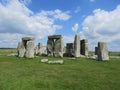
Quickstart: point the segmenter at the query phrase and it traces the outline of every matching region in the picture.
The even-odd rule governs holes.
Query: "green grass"
[[[15,56],[10,56],[0,55],[0,90],[120,90],[120,60],[118,59],[112,59],[108,62],[103,62],[91,59],[80,58],[76,58],[76,60],[71,60],[67,57],[63,57],[64,63],[63,65],[57,64],[52,64],[42,63],[39,61],[43,58],[49,58],[50,60],[54,59],[60,59],[62,58],[43,57],[36,57],[33,59],[19,58]]]
[[[0,50],[0,55],[7,55],[12,53],[16,53],[18,51],[16,49],[10,48],[6,48],[8,49],[4,48],[2,49],[1,47]]]
[[[120,56],[120,52],[109,52],[110,56]]]

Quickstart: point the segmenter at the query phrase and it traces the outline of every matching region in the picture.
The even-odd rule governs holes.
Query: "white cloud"
[[[33,1],[29,0],[20,0],[20,2],[26,5],[28,5]]]
[[[55,31],[63,27],[61,26],[56,24],[55,21],[58,20],[66,21],[67,20],[71,17],[70,16],[68,12],[62,12],[62,11],[58,9],[49,11],[40,11],[40,12],[35,14],[35,13],[28,8],[26,7],[25,3],[21,3],[20,1],[21,1],[25,2],[30,3],[31,0],[6,0],[6,2],[0,2],[0,38],[1,42],[0,43],[0,47],[5,46],[9,46],[9,45],[4,43],[4,45],[3,45],[2,41],[5,42],[4,41],[8,42],[9,43],[12,41],[10,40],[6,41],[7,39],[6,37],[11,35],[13,35],[12,39],[16,38],[16,33],[18,37],[27,36],[32,36],[38,39],[39,39],[43,38],[47,36],[55,33]],[[3,36],[7,36],[5,37]]]
[[[106,11],[99,9],[94,10],[93,14],[94,12],[94,14],[87,17],[86,18],[82,24],[83,28],[83,29],[80,33],[82,37],[89,39],[90,48],[94,49],[94,46],[97,45],[98,40],[99,41],[103,41],[107,43],[110,50],[115,50],[120,51],[119,43],[120,39],[120,6],[116,6],[118,7],[115,10],[111,11]],[[117,47],[112,47],[112,46],[116,46]]]
[[[72,27],[72,31],[77,32],[77,31],[79,28],[79,24],[77,23]]]
[[[67,14],[70,12],[66,12],[64,13],[58,9],[57,8],[54,12],[54,18],[62,20],[67,20],[71,17]]]
[[[73,43],[74,41],[74,35],[64,35],[63,38],[64,44],[69,43]],[[65,44],[65,46],[66,46],[66,45]]]

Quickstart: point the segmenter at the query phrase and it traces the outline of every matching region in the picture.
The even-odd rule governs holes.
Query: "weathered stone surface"
[[[54,44],[53,40],[48,38],[47,45],[47,55],[49,56],[53,56],[54,48]]]
[[[25,41],[34,41],[34,38],[32,37],[23,37],[22,40]]]
[[[38,52],[38,45],[36,45],[34,49],[34,52],[37,56]]]
[[[58,56],[63,57],[63,46],[62,39],[60,38],[58,39],[56,39],[54,46],[54,56]]]
[[[95,55],[99,54],[98,53],[98,47],[95,47]]]
[[[101,61],[109,60],[108,49],[106,43],[102,42],[98,42],[98,60],[103,60]]]
[[[62,57],[63,57],[63,47],[62,36],[60,35],[55,35],[51,36],[48,36],[47,47],[47,52],[48,56]]]
[[[42,43],[38,43],[38,53],[40,56],[43,52],[43,47]]]
[[[62,35],[51,35],[53,36],[48,36],[49,39],[58,39],[62,38]]]
[[[41,59],[41,62],[48,62],[48,59]]]
[[[80,41],[81,46],[80,44],[81,47],[81,52],[80,50],[82,56],[83,55],[88,56],[88,40],[86,39],[84,39]]]
[[[35,54],[40,55],[44,54],[45,53],[42,43],[38,43],[38,45],[36,45],[35,50]]]
[[[72,43],[67,43],[66,46],[66,56],[70,56],[70,57],[74,56],[74,44]]]
[[[22,40],[22,42],[19,42],[18,45],[18,57],[22,57],[33,58],[34,56],[34,38],[32,37],[23,37]]]
[[[74,44],[74,56],[76,57],[80,57],[80,36],[79,35],[75,35]]]
[[[24,57],[25,52],[25,48],[23,42],[19,42],[18,45],[17,49],[18,53],[18,57]]]
[[[89,58],[96,59],[97,57],[97,55],[91,55],[93,56],[89,56]]]
[[[65,62],[62,60],[51,60],[47,62],[50,64],[63,64]]]
[[[25,55],[25,57],[30,58],[34,58],[34,42],[33,41],[29,41],[27,44]]]

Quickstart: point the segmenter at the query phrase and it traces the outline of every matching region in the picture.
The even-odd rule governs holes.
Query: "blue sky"
[[[89,45],[89,50],[94,50],[94,47],[97,46],[97,42],[99,41],[106,42],[110,51],[120,51],[120,46],[119,48],[120,42],[120,0],[0,0],[0,47],[17,47],[17,43],[20,41],[22,37],[26,36],[30,36],[35,37],[35,45],[39,42],[46,44],[48,35],[58,34],[62,34],[63,35],[64,45],[69,42],[73,42],[75,33],[76,34],[80,34],[81,39],[88,39]]]

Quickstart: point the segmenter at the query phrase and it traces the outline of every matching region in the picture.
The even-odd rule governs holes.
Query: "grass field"
[[[43,57],[36,57],[33,59],[19,58],[15,56],[5,56],[6,52],[2,50],[0,52],[0,90],[120,90],[120,60],[116,58],[117,59],[112,58],[109,62],[103,62],[91,59],[79,58],[74,59],[76,60],[72,60],[67,57],[62,58],[64,60],[64,64],[63,65],[57,64],[52,64],[42,63],[39,61],[43,58],[54,59],[61,59],[61,58]],[[13,52],[17,51],[15,50],[11,51]],[[8,49],[7,53],[7,55],[9,51]]]

